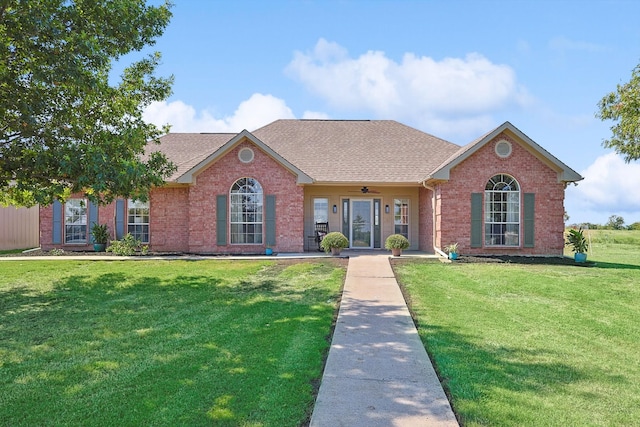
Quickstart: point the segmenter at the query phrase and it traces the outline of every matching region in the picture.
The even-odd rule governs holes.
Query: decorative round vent
[[[512,149],[511,143],[505,140],[501,140],[496,143],[495,147],[495,151],[498,156],[502,158],[505,158],[511,155]]]
[[[249,163],[253,161],[254,157],[254,153],[252,149],[250,148],[243,148],[239,151],[238,156],[239,160],[244,163]]]

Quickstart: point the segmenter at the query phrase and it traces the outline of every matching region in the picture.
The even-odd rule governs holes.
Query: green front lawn
[[[1,261],[0,290],[0,425],[15,426],[54,425],[215,425],[244,426],[297,426],[309,416],[314,399],[314,385],[319,379],[345,271],[342,261],[330,260],[308,262],[248,261],[45,261]]]
[[[504,426],[589,426],[640,425],[640,246],[633,243],[603,243],[595,241],[590,259],[598,263],[592,267],[509,264],[475,264],[428,262],[401,262],[395,267],[419,326],[419,332],[451,398],[454,409],[465,426],[499,425]]]

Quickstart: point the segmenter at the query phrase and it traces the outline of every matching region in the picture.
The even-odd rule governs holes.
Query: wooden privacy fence
[[[36,206],[31,208],[0,207],[0,250],[19,249],[35,248],[39,246],[39,208]]]

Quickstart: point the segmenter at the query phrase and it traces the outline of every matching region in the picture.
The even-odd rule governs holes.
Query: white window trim
[[[510,178],[518,187],[517,191],[487,190],[485,185],[484,196],[484,208],[483,233],[483,242],[485,247],[505,248],[517,248],[521,247],[522,241],[522,193],[520,184],[514,177],[508,174],[503,173],[494,175],[487,183],[497,176],[505,176]],[[517,194],[517,205],[518,209],[517,214],[517,221],[511,221],[499,222],[487,221],[487,218],[491,218],[491,214],[495,212],[486,208],[493,202],[488,199],[489,194],[494,194],[496,193],[500,193]],[[487,225],[491,224],[502,225],[518,225],[517,244],[508,244],[506,243],[508,239],[506,235],[508,232],[504,231],[505,244],[494,244],[488,243],[487,230]],[[509,214],[508,209],[505,214]],[[508,204],[513,202],[506,201]]]
[[[409,239],[411,231],[411,199],[408,197],[394,197],[393,202],[393,209],[392,213],[393,217],[393,233],[396,234],[396,225],[407,225],[407,238]],[[407,224],[396,224],[395,219],[395,215],[396,201],[406,201],[407,209]]]
[[[148,222],[139,222],[135,221],[132,223],[129,222],[129,217],[132,216],[131,209],[141,209],[137,207],[132,207],[136,202],[135,200],[129,199],[127,201],[126,219],[127,217],[127,233],[131,233],[135,238],[135,234],[130,232],[129,229],[130,226],[147,226],[147,233],[146,233],[148,237],[146,241],[141,239],[139,239],[141,243],[148,244],[150,243],[150,216],[151,218],[150,211],[150,201],[145,202],[148,213]],[[134,213],[134,218],[141,216]]]
[[[313,222],[314,224],[318,222],[329,222],[329,217],[331,212],[330,199],[329,197],[325,196],[319,196],[315,197],[315,195],[312,199],[312,210]],[[327,204],[326,209],[326,220],[324,221],[318,221],[317,222],[315,212],[316,214],[316,203],[315,205],[316,200],[326,200]]]
[[[63,229],[64,233],[63,240],[63,245],[85,245],[89,244],[89,237],[88,239],[89,231],[88,225],[89,219],[89,207],[87,199],[83,198],[70,198],[65,201],[63,212],[63,218],[64,222]],[[67,204],[72,200],[76,201],[80,201],[81,204],[84,204],[84,224],[74,224],[77,225],[85,225],[85,235],[84,240],[80,241],[70,242],[67,241],[67,216],[66,212],[67,208]]]
[[[233,183],[229,192],[229,240],[231,245],[241,245],[245,246],[247,245],[260,246],[264,245],[265,239],[265,216],[264,191],[262,186],[256,178],[244,177],[237,180]],[[237,183],[242,180],[251,180],[256,183],[260,190],[259,195],[259,200],[254,204],[260,206],[260,221],[249,222],[243,221],[234,221],[233,209],[234,203],[234,195],[243,194],[259,194],[257,193],[244,193],[232,192]],[[261,233],[248,233],[256,236],[260,236],[260,242],[254,242],[250,243],[244,242],[234,242],[234,236],[239,235],[247,236],[247,233],[233,233],[233,225],[239,225],[260,225]]]

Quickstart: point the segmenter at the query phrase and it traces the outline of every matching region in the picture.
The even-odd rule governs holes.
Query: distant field
[[[585,230],[584,233],[590,243],[590,248],[588,253],[589,259],[597,261],[598,260],[616,263],[622,261],[626,261],[640,264],[640,230]],[[565,255],[569,256],[573,255],[569,248],[565,248]]]

